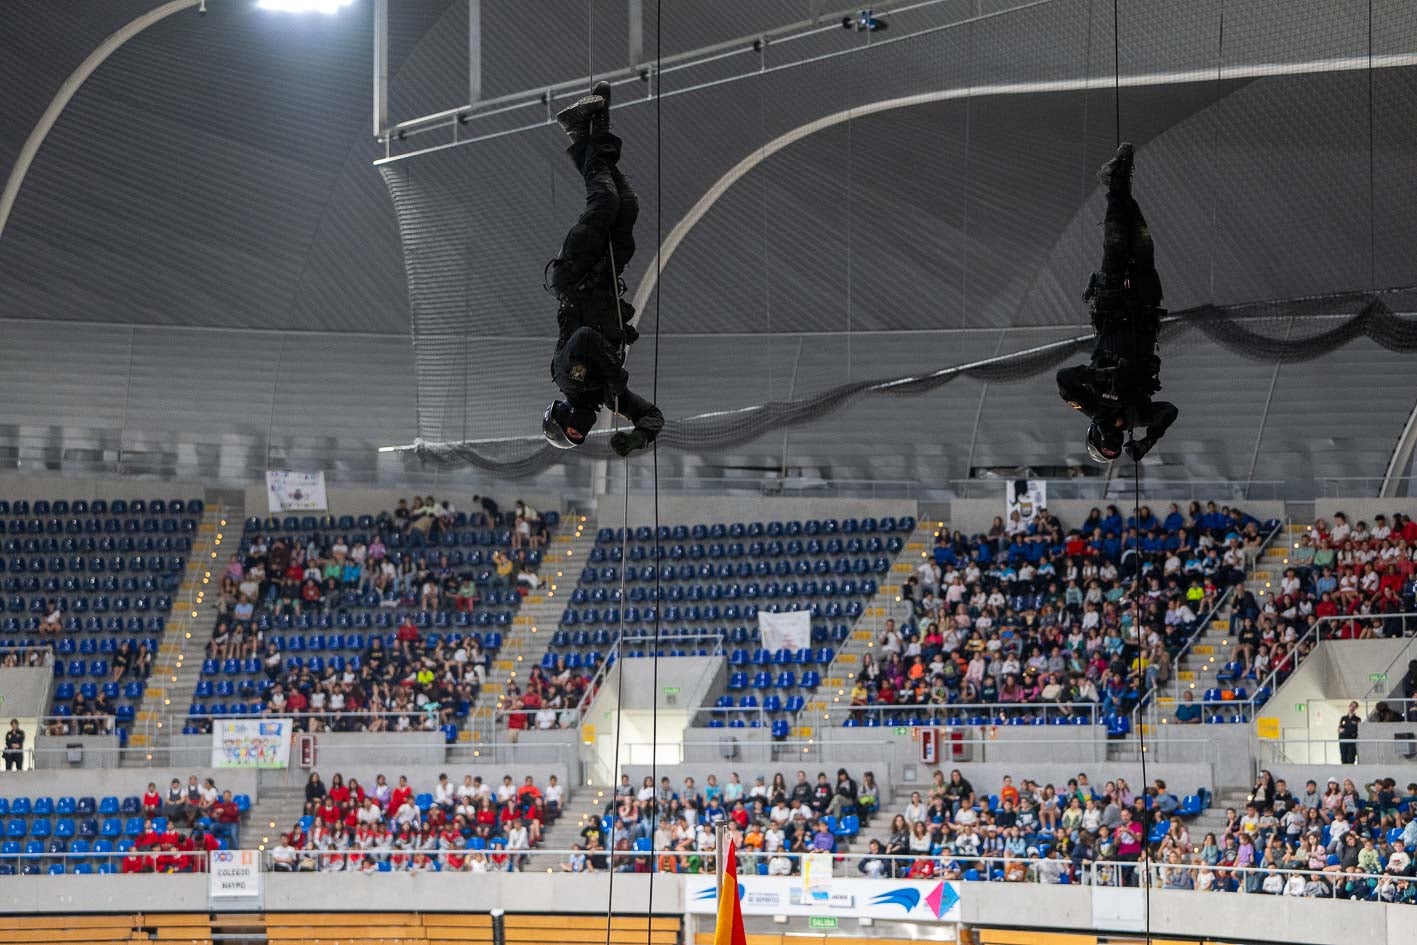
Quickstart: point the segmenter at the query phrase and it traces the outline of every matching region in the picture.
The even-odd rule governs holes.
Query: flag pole
[[[715,825],[715,862],[716,888],[722,893],[727,865],[728,824],[729,822],[726,818]]]

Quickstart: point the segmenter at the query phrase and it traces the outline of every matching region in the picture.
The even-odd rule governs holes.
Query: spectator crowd
[[[1394,778],[1381,778],[1359,789],[1351,779],[1330,778],[1322,788],[1314,780],[1295,787],[1262,771],[1242,810],[1226,809],[1223,829],[1195,837],[1187,824],[1208,803],[1202,794],[1179,799],[1162,780],[1135,791],[1123,778],[1096,785],[1082,772],[1061,788],[1024,779],[1017,785],[1006,775],[994,795],[982,795],[957,768],[947,777],[937,771],[931,787],[913,793],[905,810],[892,816],[886,840],[873,839],[857,870],[871,876],[1138,885],[1149,864],[1153,883],[1165,888],[1417,903],[1417,885],[1412,854],[1417,838],[1417,781],[1400,790]]]
[[[1260,522],[1237,508],[1192,502],[1184,514],[1174,502],[1160,519],[1146,506],[1125,519],[1116,506],[1093,510],[1081,525],[1069,529],[1045,509],[1030,521],[996,519],[989,533],[968,538],[959,532],[937,535],[934,551],[905,582],[901,593],[912,614],[902,627],[888,620],[871,653],[866,655],[851,692],[852,722],[868,719],[868,707],[936,707],[952,705],[1018,705],[1017,714],[1032,714],[1035,706],[1050,705],[1049,717],[1089,713],[1093,704],[1105,714],[1126,714],[1149,689],[1172,677],[1174,660],[1228,586],[1240,584],[1264,541]]]
[[[518,785],[508,774],[495,786],[477,776],[465,775],[459,783],[442,773],[430,790],[417,791],[403,775],[392,785],[382,773],[367,787],[336,772],[327,786],[316,771],[305,786],[305,813],[268,851],[274,872],[518,871],[524,867],[529,850],[542,843],[544,831],[561,813],[565,800],[564,789],[554,774],[541,787],[528,775]]]
[[[477,699],[501,634],[475,632],[491,623],[470,620],[484,609],[511,606],[540,582],[537,571],[550,528],[541,514],[520,500],[507,514],[489,497],[473,496],[480,511],[460,514],[449,501],[428,496],[399,501],[395,509],[364,521],[368,533],[321,530],[290,534],[249,529],[240,552],[232,555],[219,575],[216,624],[205,648],[206,675],[251,673],[248,678],[199,685],[198,700],[214,695],[238,697],[246,714],[291,715],[298,729],[389,731],[454,729]],[[316,635],[329,654],[305,658],[306,640],[299,627],[318,632],[317,618],[352,609],[386,614],[365,633]],[[452,549],[467,528],[500,529],[489,555]],[[188,721],[188,730],[201,732],[207,726],[199,701]],[[289,638],[275,631],[294,628]],[[427,632],[436,626],[453,632]]]

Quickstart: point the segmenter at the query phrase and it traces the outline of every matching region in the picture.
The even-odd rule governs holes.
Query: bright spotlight
[[[257,7],[261,9],[277,12],[301,13],[314,12],[328,14],[336,13],[340,8],[349,4],[353,0],[258,0]]]

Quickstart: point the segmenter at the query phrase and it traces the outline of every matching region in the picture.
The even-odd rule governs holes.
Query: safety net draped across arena
[[[657,397],[670,420],[660,444],[701,453],[732,448],[873,398],[921,395],[963,376],[1003,383],[1043,376],[1087,347],[1080,288],[1096,261],[1102,205],[1094,172],[1121,136],[1138,143],[1138,193],[1151,223],[1170,312],[1166,350],[1213,347],[1259,362],[1308,360],[1364,338],[1391,352],[1417,348],[1413,293],[1393,290],[1417,284],[1417,184],[1410,155],[1417,153],[1417,9],[1412,4],[1274,0],[1255,2],[1139,0],[1103,0],[958,0],[876,10],[887,26],[879,31],[821,30],[615,86],[614,130],[626,141],[621,165],[640,194],[639,249],[625,274],[642,332],[663,334]],[[542,290],[542,269],[580,209],[584,191],[551,115],[569,96],[529,118],[525,110],[473,120],[462,133],[468,143],[380,166],[399,218],[408,277],[418,392],[417,452],[429,462],[526,477],[568,457],[534,439],[542,408],[556,394],[547,371],[555,338],[555,299]],[[588,32],[604,17],[592,62],[598,72],[624,67],[624,3],[591,3],[590,16],[538,27]],[[698,47],[723,34],[675,23],[668,3],[663,24],[646,30],[643,62]],[[632,386],[647,393],[657,380],[649,343],[641,341],[629,354]],[[574,455],[607,457],[604,436]],[[792,3],[780,3],[783,23],[799,17]]]

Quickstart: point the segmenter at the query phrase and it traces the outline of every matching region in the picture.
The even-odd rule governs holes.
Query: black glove
[[[636,428],[628,432],[615,432],[609,441],[612,449],[619,457],[625,457],[634,451],[642,448],[648,443],[645,435]]]
[[[1135,439],[1128,440],[1124,446],[1124,449],[1130,459],[1134,462],[1139,462],[1143,458],[1156,442],[1148,435],[1139,441]]]
[[[623,333],[626,346],[634,344],[639,339],[640,335],[635,326],[627,322],[624,326]]]

